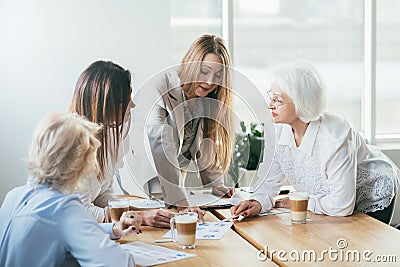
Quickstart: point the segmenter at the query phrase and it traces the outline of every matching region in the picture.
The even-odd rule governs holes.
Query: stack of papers
[[[217,240],[221,239],[230,228],[233,224],[233,222],[206,222],[201,224],[197,223],[196,234],[196,239]],[[171,231],[170,229],[163,237],[163,238],[167,238],[171,239],[172,238]],[[175,228],[175,237],[177,233]]]
[[[185,259],[194,257],[197,255],[176,250],[170,249],[163,247],[149,244],[138,241],[130,243],[120,245],[129,253],[133,256],[136,264],[142,266],[151,266]]]

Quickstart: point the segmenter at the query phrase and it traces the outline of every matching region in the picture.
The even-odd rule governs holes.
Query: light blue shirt
[[[112,224],[103,224],[102,227],[89,217],[87,211],[77,196],[61,194],[57,191],[48,189],[46,184],[38,185],[35,190],[33,183],[29,181],[26,185],[11,190],[7,195],[0,210],[0,266],[72,266],[77,265],[76,260],[82,266],[134,266],[134,261],[131,255],[124,251],[120,245],[110,240],[108,235],[101,228],[112,234]]]

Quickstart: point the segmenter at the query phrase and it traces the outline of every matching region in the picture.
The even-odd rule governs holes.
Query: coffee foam
[[[309,196],[308,193],[302,192],[293,192],[289,194],[289,199],[292,200],[308,200]]]
[[[197,217],[192,216],[188,215],[182,215],[180,216],[176,216],[175,218],[175,222],[178,223],[190,223],[197,222]]]

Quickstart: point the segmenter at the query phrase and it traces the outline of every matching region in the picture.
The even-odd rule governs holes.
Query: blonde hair
[[[181,82],[181,86],[184,92],[191,96],[193,90],[195,90],[194,86],[198,80],[200,65],[206,55],[210,53],[219,56],[222,62],[223,70],[223,77],[220,85],[212,92],[207,95],[208,98],[212,98],[218,100],[218,105],[209,105],[209,109],[206,113],[211,114],[211,118],[203,118],[202,123],[204,138],[208,138],[212,140],[216,147],[215,159],[210,159],[212,168],[222,167],[223,172],[228,171],[232,156],[234,135],[233,116],[233,97],[231,83],[231,60],[230,55],[222,38],[214,35],[208,35],[206,34],[201,36],[193,42],[183,58],[178,72],[178,76]]]
[[[96,136],[102,127],[90,122],[75,114],[69,113],[54,113],[44,118],[38,125],[34,133],[28,156],[27,167],[29,172],[33,177],[35,183],[40,184],[48,184],[49,188],[57,190],[64,193],[71,193],[79,186],[79,182],[82,178],[86,178],[96,172],[97,168],[96,152],[101,145]]]

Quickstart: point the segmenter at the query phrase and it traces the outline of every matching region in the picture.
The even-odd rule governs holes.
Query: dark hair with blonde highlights
[[[233,96],[231,86],[231,60],[229,52],[222,38],[214,35],[205,34],[201,36],[193,42],[183,58],[177,73],[180,80],[181,86],[184,92],[190,95],[198,79],[200,65],[206,55],[210,53],[217,55],[221,59],[223,68],[223,77],[221,82],[215,90],[207,95],[208,98],[212,98],[218,100],[218,104],[210,106],[210,110],[205,112],[212,115],[211,118],[203,118],[202,126],[204,134],[204,138],[208,138],[212,140],[216,147],[215,159],[211,159],[213,168],[220,166],[225,173],[229,167],[232,156],[234,135],[233,118]]]
[[[96,123],[103,125],[99,138],[102,144],[97,154],[99,169],[99,180],[103,179],[105,174],[109,146],[114,147],[114,157],[110,160],[116,161],[118,157],[118,151],[122,137],[122,132],[126,130],[129,126],[129,119],[126,126],[124,120],[126,111],[131,100],[131,75],[129,71],[110,61],[96,61],[86,68],[80,76],[76,85],[72,101],[69,108],[69,112],[73,112],[85,117],[90,121]]]

